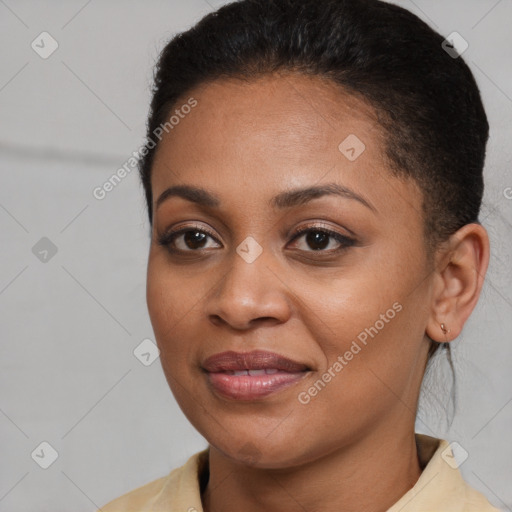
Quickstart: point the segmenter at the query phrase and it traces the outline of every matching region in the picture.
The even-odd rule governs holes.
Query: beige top
[[[491,505],[483,495],[468,485],[463,479],[453,457],[453,453],[447,441],[420,434],[415,434],[419,460],[422,472],[415,485],[396,502],[387,512],[499,512],[499,510]],[[208,449],[192,455],[184,465],[171,471],[168,475],[140,487],[110,502],[97,512],[203,512],[201,497],[202,484],[208,476]]]

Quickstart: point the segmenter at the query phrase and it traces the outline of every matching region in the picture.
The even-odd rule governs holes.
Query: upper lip
[[[308,366],[272,352],[259,350],[248,352],[242,352],[228,351],[215,354],[204,361],[202,367],[209,372],[215,372],[245,370],[270,369],[276,369],[291,372],[297,372],[309,370]]]

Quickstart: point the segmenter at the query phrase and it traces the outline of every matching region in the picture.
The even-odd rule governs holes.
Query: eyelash
[[[316,225],[303,228],[297,231],[292,235],[291,242],[293,242],[302,236],[311,232],[320,233],[328,235],[341,245],[338,248],[329,250],[322,250],[324,249],[304,251],[303,252],[321,253],[329,255],[338,254],[354,245],[356,241],[352,238],[348,237],[321,225]],[[195,249],[184,250],[173,248],[172,245],[179,236],[188,232],[197,232],[205,234],[209,236],[219,243],[215,236],[209,230],[195,226],[186,226],[177,230],[166,233],[158,237],[158,245],[166,247],[168,251],[174,254],[195,253],[201,252],[201,249],[193,250]]]

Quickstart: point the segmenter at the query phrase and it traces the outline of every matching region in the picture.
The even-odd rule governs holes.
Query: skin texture
[[[147,304],[167,381],[184,414],[210,444],[210,478],[203,500],[206,512],[253,511],[385,511],[413,486],[420,474],[414,439],[414,421],[430,338],[447,342],[457,337],[478,299],[489,258],[489,242],[484,228],[474,223],[463,227],[428,261],[423,234],[422,194],[415,182],[393,178],[383,155],[383,135],[371,107],[323,79],[288,73],[262,77],[254,81],[218,80],[189,91],[199,104],[160,141],[152,172],[154,220],[147,275]],[[300,383],[257,401],[234,401],[213,392],[200,365],[208,356],[228,350],[248,351],[257,349],[274,351],[312,368]],[[397,302],[401,308],[307,405],[298,401],[298,394],[309,389],[349,348],[360,333],[374,324]],[[291,208],[279,209],[268,204],[272,197],[288,190],[336,182],[351,189],[371,204],[372,210],[356,200],[328,194]],[[204,207],[174,195],[156,207],[157,198],[170,186],[186,184],[204,188],[219,197],[220,206]],[[183,234],[173,244],[184,252],[174,254],[157,242],[160,235],[185,226],[210,233],[202,244],[187,243]],[[293,240],[293,233],[302,227],[333,230],[356,241],[337,253],[340,243],[329,237],[320,251],[304,234]],[[345,157],[337,146],[352,133],[365,143],[366,150],[353,162]],[[256,260],[248,264],[235,250],[250,235],[264,250]],[[444,335],[439,323],[451,330]]]

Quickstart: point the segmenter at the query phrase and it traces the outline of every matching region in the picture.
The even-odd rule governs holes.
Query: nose
[[[277,269],[272,269],[270,264],[271,254],[265,251],[254,261],[248,262],[233,250],[233,254],[227,263],[228,269],[207,300],[207,313],[210,320],[214,325],[227,325],[236,330],[245,330],[253,328],[258,324],[274,325],[285,322],[290,317],[291,303],[289,299],[289,289],[286,284],[279,276]]]

